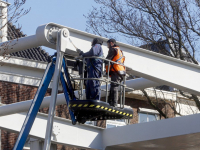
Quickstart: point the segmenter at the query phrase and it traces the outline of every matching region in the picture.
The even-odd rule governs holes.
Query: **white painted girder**
[[[137,47],[123,43],[117,42],[117,45],[119,45],[125,56],[125,65],[129,68],[128,73],[148,79],[161,84],[162,85],[166,85],[192,93],[200,96],[200,84],[197,84],[200,78],[200,66],[167,56],[154,52]],[[91,43],[92,39],[98,37],[103,39],[104,43],[102,47],[104,52],[104,55],[107,56],[108,50],[106,41],[109,39],[97,36],[84,32],[73,29],[67,28],[70,32],[71,38],[74,44],[79,48],[85,52],[91,48]],[[73,49],[75,52],[75,48],[71,45],[68,48],[70,54]]]
[[[200,66],[182,61],[177,59],[160,54],[153,52],[140,48],[129,45],[123,43],[117,42],[123,51],[126,58],[125,65],[130,68],[129,73],[135,75],[140,76],[158,83],[167,85],[192,93],[200,96],[200,84],[197,84],[200,77]],[[43,45],[55,49],[55,44],[51,43],[48,34],[49,29],[54,26],[60,28],[66,28],[69,30],[71,38],[74,44],[85,52],[91,48],[91,41],[98,36],[77,30],[73,29],[61,25],[50,23],[45,25],[39,26],[36,31],[36,35],[31,36],[12,41],[11,43],[7,43],[8,45],[6,51],[8,53],[14,52],[18,51],[37,46],[41,46]],[[72,44],[68,44],[65,52],[71,55],[77,55],[76,51]],[[108,49],[106,45],[107,38],[99,37],[104,40],[103,48],[105,57],[107,55]],[[2,55],[6,50],[1,48],[0,55]],[[4,46],[1,43],[0,46]]]
[[[200,114],[192,115],[161,120],[144,123],[134,124],[126,126],[123,126],[115,128],[110,128],[103,131],[103,143],[107,150],[122,150],[120,149],[127,150],[133,149],[144,150],[158,150],[162,149],[167,150],[181,150],[181,149],[185,150],[194,149],[194,150],[199,149],[200,141],[199,142],[200,136],[200,119],[199,121]]]
[[[200,119],[199,121],[200,114],[196,114],[187,116],[167,119],[162,120],[124,126],[113,128],[104,129],[88,125],[78,125],[72,126],[71,121],[63,118],[55,117],[54,122],[53,130],[52,143],[57,144],[61,144],[83,148],[114,150],[126,150],[133,149],[146,150],[175,149],[199,149],[200,141]],[[0,117],[0,129],[18,133],[20,131],[21,127],[27,113],[21,113],[19,114],[14,114]],[[47,120],[47,115],[45,114],[38,113],[37,117],[34,123],[30,133],[30,137],[39,139],[44,140],[44,138]]]
[[[13,40],[4,42],[2,43],[0,43],[0,55],[8,54],[10,53],[19,51],[24,50],[31,48],[33,48],[41,45],[37,39],[36,35],[31,35],[33,36],[29,36]]]
[[[43,62],[34,60],[26,59],[27,58],[12,57],[8,59],[3,59],[2,55],[1,57],[0,55],[0,60],[3,60],[1,61],[0,62],[0,81],[4,81],[21,84],[26,85],[37,86],[35,87],[39,86],[39,84],[46,68],[47,64],[47,62]],[[62,90],[61,84],[59,84],[59,90]],[[52,81],[49,86],[49,88],[52,88]]]
[[[102,149],[102,128],[97,127],[89,125],[82,125],[76,124],[78,125],[72,125],[71,121],[63,118],[55,117],[54,120],[52,135],[52,143],[61,144],[79,147],[83,148]],[[14,114],[0,117],[0,129],[5,129],[5,130],[18,133],[20,130],[26,116],[26,113],[16,113],[18,114]],[[37,117],[35,120],[29,135],[31,137],[39,139],[44,140],[45,136],[46,126],[48,117],[46,114],[38,113]]]

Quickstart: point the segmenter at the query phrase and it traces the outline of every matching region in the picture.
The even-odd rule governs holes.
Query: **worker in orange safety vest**
[[[121,65],[117,64],[115,64],[111,62],[108,70],[108,62],[105,62],[106,66],[106,72],[107,74],[109,69],[109,74],[111,78],[111,82],[112,81],[116,83],[111,83],[109,99],[108,98],[108,102],[110,105],[111,106],[117,107],[118,101],[118,89],[119,85],[123,79],[126,73],[125,72],[125,67]],[[125,58],[123,55],[123,53],[120,49],[120,47],[116,45],[116,40],[114,39],[110,39],[107,41],[107,45],[109,49],[108,54],[106,58],[107,59],[111,60],[118,63],[124,64]]]

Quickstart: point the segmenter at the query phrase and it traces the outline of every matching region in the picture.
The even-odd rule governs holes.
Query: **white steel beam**
[[[157,121],[154,121],[146,123],[133,124],[131,125],[114,128],[110,128],[103,131],[103,143],[107,150],[122,150],[120,149],[126,150],[130,149],[149,150],[158,150],[162,149],[171,150],[171,149],[176,150],[185,149],[183,150],[190,149],[199,149],[200,141],[199,142],[200,136],[200,119],[199,121],[200,114],[192,115],[161,120]]]
[[[0,43],[0,55],[8,54],[11,53],[27,49],[32,48],[39,46],[41,46],[38,40],[37,39],[36,35],[32,35],[30,36],[29,36],[17,39],[11,41],[7,41],[2,43]]]
[[[69,31],[67,29],[63,29],[59,31],[56,36],[57,36],[56,44],[57,50],[57,57],[56,61],[54,74],[53,79],[53,81],[52,86],[53,84],[51,95],[51,101],[49,106],[48,119],[46,131],[45,141],[43,150],[50,150],[51,142],[52,129],[53,125],[54,115],[56,103],[58,91],[58,88],[60,77],[62,66],[63,59],[64,55],[65,49],[66,46],[68,41],[67,41],[69,37]]]
[[[130,68],[129,73],[135,75],[140,76],[158,83],[167,85],[192,93],[200,96],[200,84],[196,84],[200,77],[200,66],[189,63],[170,57],[160,54],[129,45],[118,42],[118,46],[119,45],[123,51],[126,58],[125,65]],[[50,24],[43,25],[37,28],[36,35],[26,37],[6,43],[7,45],[6,50],[5,48],[1,48],[0,55],[4,54],[5,52],[9,53],[18,51],[37,46],[41,46],[41,45],[49,47],[54,49],[56,48],[55,41],[53,37],[52,30],[66,28],[70,31],[70,37],[77,47],[81,49],[85,52],[91,48],[91,43],[92,39],[97,37],[101,38],[106,42],[108,39],[84,32],[73,29],[60,25],[52,23],[48,23]],[[66,51],[69,55],[77,55],[76,51],[73,45],[68,44]],[[108,50],[104,42],[103,48],[105,56]],[[0,46],[4,47],[2,44]]]
[[[39,61],[22,58],[16,57],[12,57],[8,59],[3,59],[2,55],[1,57],[0,55],[0,60],[3,60],[1,61],[0,62],[0,81],[5,81],[9,82],[22,84],[24,85],[39,86],[39,84],[43,76],[45,70],[47,66],[47,62],[41,62]],[[62,87],[60,83],[59,86],[59,90],[62,90]],[[49,86],[49,88],[52,88],[52,81]]]
[[[0,109],[0,116],[8,115],[11,114],[23,112],[27,112],[29,109],[32,102],[32,100],[28,100],[26,101],[20,102],[7,105],[1,106]],[[140,78],[136,79],[126,81],[126,85],[136,90],[143,89],[147,86],[150,87],[154,87],[160,85],[156,83],[146,79]],[[57,97],[56,105],[66,104],[66,100],[65,99],[64,94],[58,94]],[[49,107],[49,105],[51,100],[51,96],[47,96],[49,97],[45,97],[42,103],[40,108]],[[101,93],[102,98],[103,96],[104,98],[106,94],[103,90]],[[75,94],[77,98],[78,96],[78,91],[75,91]],[[105,85],[100,88],[102,89],[106,89],[106,87]],[[84,96],[85,99],[85,93],[83,90]]]
[[[196,84],[200,78],[200,66],[180,60],[167,56],[147,50],[137,47],[118,42],[117,43],[121,49],[124,53],[126,59],[125,64],[129,69],[127,71],[133,75],[141,76],[142,77],[164,85],[166,85],[192,93],[200,96],[200,84]],[[91,46],[92,39],[98,37],[104,39],[104,44],[102,47],[106,57],[108,50],[106,42],[108,39],[77,30],[68,28],[70,32],[71,38],[73,42],[79,48],[85,52],[89,50]],[[70,50],[76,50],[71,44]]]
[[[6,2],[2,1],[0,1],[0,17],[1,15],[0,20],[0,30],[1,28],[0,33],[0,41],[3,42],[7,41],[7,35],[8,35],[7,31],[9,30],[7,28],[8,24],[7,26],[8,22],[8,7],[10,4]]]
[[[83,148],[102,149],[102,128],[97,127],[89,125],[82,125],[76,124],[78,125],[72,125],[71,120],[63,119],[65,118],[60,118],[55,116],[54,121],[52,134],[51,139],[52,137],[52,143],[55,144],[61,144]],[[26,116],[26,113],[17,113],[19,114],[14,114],[0,117],[0,129],[1,129],[17,133],[19,132]],[[37,118],[36,118],[32,127],[29,135],[30,137],[42,140],[46,139],[45,138],[45,134],[48,116],[46,114],[38,113]]]
[[[98,127],[87,125],[72,125],[71,121],[63,118],[55,117],[54,122],[52,138],[52,143],[57,144],[62,144],[72,146],[74,146],[85,149],[89,148],[94,149],[119,150],[124,149],[122,150],[134,149],[146,150],[175,149],[199,149],[200,141],[199,142],[200,136],[200,119],[199,121],[200,114],[192,115],[167,119],[145,123],[135,124],[113,128],[103,129]],[[21,127],[27,113],[21,113],[19,114],[14,114],[0,117],[0,129],[18,133],[20,131]],[[30,137],[39,139],[44,140],[46,126],[47,120],[47,115],[45,114],[38,113],[37,117],[34,123],[30,133]]]

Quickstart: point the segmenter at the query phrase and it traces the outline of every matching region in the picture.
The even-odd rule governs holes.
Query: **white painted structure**
[[[55,116],[55,117],[52,134],[52,143],[69,145],[74,146],[79,146],[85,148],[91,147],[92,148],[98,149],[102,149],[102,137],[101,133],[103,129],[102,128],[86,125],[72,125],[71,120],[69,120]],[[19,113],[21,114],[16,114],[0,117],[0,127],[1,129],[5,129],[12,132],[19,132],[24,121],[26,114],[27,113]],[[46,139],[45,138],[45,134],[48,116],[47,114],[38,113],[37,117],[35,121],[31,130],[30,135],[32,138],[36,138],[42,140]]]
[[[35,86],[39,86],[40,81],[44,73],[44,71],[46,68],[47,63],[23,58],[16,57],[12,57],[6,60],[1,56],[0,55],[0,60],[2,60],[0,63],[1,67],[0,68],[0,80],[9,82],[22,84],[27,85]]]
[[[7,8],[10,4],[1,0],[0,3],[0,42],[4,42],[7,41],[7,23],[8,17],[7,19],[8,15],[7,16],[8,11]]]
[[[7,28],[8,30],[7,26],[8,14],[7,15],[8,11],[8,8],[7,8],[10,4],[1,0],[0,3],[0,42],[4,42],[7,41]],[[0,131],[0,150],[1,150],[1,129]],[[1,103],[1,99],[0,101]]]
[[[120,150],[135,149],[144,150],[151,149],[158,150],[162,149],[169,150],[174,149],[172,150],[177,150],[184,149],[182,150],[193,149],[199,149],[200,127],[199,129],[200,121],[198,118],[200,114],[196,114],[194,115],[174,118],[157,121],[146,123],[135,124],[127,126],[120,127],[107,129],[103,131],[103,143],[107,150]]]
[[[0,80],[3,81],[21,84],[25,85],[38,86],[39,86],[41,79],[47,66],[47,64],[48,63],[44,62],[22,58],[12,56],[11,58],[5,59],[1,56],[0,57],[0,65],[1,65],[0,70]],[[61,84],[59,84],[59,90],[62,90]],[[49,86],[49,88],[52,88],[52,81]]]
[[[162,140],[166,138],[172,141],[178,137],[177,141],[182,138],[188,139],[188,134],[191,139],[195,140],[199,135],[199,121],[197,121],[199,115],[194,115],[190,116],[159,121],[141,124],[136,124],[128,126],[110,129],[101,129],[84,125],[78,126],[72,126],[71,123],[61,122],[59,120],[55,120],[54,125],[57,125],[60,130],[63,130],[59,134],[55,134],[56,139],[55,143],[61,143],[67,145],[74,145],[79,147],[97,149],[129,149],[133,146],[141,149],[145,149],[149,147],[160,148],[159,145],[161,139],[161,146],[169,147],[169,144],[162,143]],[[129,81],[127,81],[127,86],[134,87],[135,85],[137,89],[160,85],[164,84],[193,93],[194,94],[200,95],[200,85],[195,83],[200,79],[200,66],[192,64],[166,56],[121,43],[118,44],[124,52],[126,59],[126,64],[129,73],[147,78],[148,79],[143,78]],[[9,45],[6,53],[10,53],[29,48],[43,45],[55,49],[54,36],[50,35],[50,29],[54,27],[62,29],[65,28],[69,30],[73,42],[84,51],[88,51],[90,48],[92,39],[98,36],[76,30],[52,23],[38,27],[35,35],[22,38],[18,40],[14,40],[10,43],[0,43],[2,48],[5,44]],[[14,113],[27,111],[30,106],[31,100],[30,101],[22,102],[0,107],[0,128],[17,132],[20,130],[25,114],[11,114]],[[46,128],[45,123],[47,119],[39,114],[32,129],[30,135],[36,138],[44,138],[44,132]],[[72,45],[68,44],[66,50],[69,55],[76,55],[75,49]],[[57,104],[61,104],[65,103],[63,94],[59,94]],[[43,102],[42,107],[49,106],[50,97],[46,97]],[[4,54],[5,50],[1,48],[0,54]],[[18,122],[14,127],[11,122],[11,121]],[[106,43],[103,47],[106,56]],[[183,142],[183,146],[190,146]],[[173,148],[177,148],[177,145],[172,145]],[[108,39],[103,38],[105,42]],[[176,74],[172,74],[172,72],[176,72]],[[43,128],[43,132],[39,130]],[[153,141],[149,144],[149,140]],[[145,142],[147,146],[144,147]],[[188,80],[189,76],[191,80]],[[196,133],[196,136],[192,135]],[[155,142],[155,144],[151,144]]]
[[[200,119],[199,121],[200,114],[193,115],[187,116],[168,119],[145,123],[135,124],[119,127],[114,128],[104,129],[98,127],[87,125],[79,125],[73,126],[70,120],[65,119],[57,117],[55,117],[53,128],[52,143],[55,144],[62,144],[70,146],[75,146],[83,148],[99,149],[114,150],[123,149],[123,150],[136,148],[134,149],[145,150],[152,149],[156,150],[165,149],[167,150],[172,149],[184,149],[182,150],[191,149],[199,149],[200,140],[199,142],[200,134]],[[22,124],[24,120],[26,113],[21,113],[5,116],[0,116],[0,128],[13,132],[19,132]],[[37,117],[33,126],[30,133],[30,137],[40,140],[44,140],[47,119],[47,115],[45,114],[38,113]]]
[[[140,76],[158,83],[166,85],[192,93],[200,96],[200,84],[196,84],[197,80],[199,80],[200,76],[200,66],[193,64],[180,60],[167,56],[153,52],[140,48],[118,42],[118,46],[119,45],[123,51],[126,58],[125,65],[129,68],[128,72],[134,75]],[[63,26],[52,23],[48,23],[50,24],[43,25],[37,28],[35,35],[25,37],[17,40],[14,40],[10,43],[6,43],[9,45],[6,53],[16,52],[21,50],[38,46],[46,46],[54,49],[57,47],[53,41],[52,43],[52,38],[49,33],[53,27],[61,29],[66,28],[70,31],[70,37],[77,47],[82,49],[85,52],[89,50],[91,46],[92,39],[99,36],[94,35],[84,32],[73,29]],[[69,42],[66,49],[66,53],[70,55],[77,55],[76,51],[72,44]],[[106,44],[104,42],[103,49],[106,56]],[[1,48],[0,55],[6,52]],[[105,41],[108,39],[100,37]],[[5,43],[2,43],[1,46],[5,45]]]

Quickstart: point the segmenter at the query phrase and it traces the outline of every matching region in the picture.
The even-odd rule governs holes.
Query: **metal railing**
[[[119,83],[109,80],[110,76],[109,71],[110,73],[110,66],[114,64],[118,64],[125,67],[125,73],[126,71],[126,66],[123,64],[116,62],[100,57],[93,56],[91,57],[84,57],[82,60],[82,65],[83,63],[82,69],[82,73],[80,78],[74,78],[71,80],[80,80],[79,89],[80,92],[78,92],[79,94],[79,99],[83,99],[83,93],[84,81],[87,80],[98,80],[102,82],[105,82],[106,86],[106,91],[105,89],[106,94],[105,99],[106,97],[106,102],[108,102],[108,94],[109,90],[108,87],[109,83],[112,84],[110,83],[118,84],[120,88],[118,92],[120,93],[119,96],[120,104],[120,108],[124,108],[125,102],[125,90],[126,88],[130,90],[134,90],[134,89],[126,87],[126,83],[125,85],[126,79],[126,74],[124,75],[122,80],[121,83]],[[104,61],[103,63],[105,63],[106,60],[108,63],[108,71],[106,77],[105,79],[103,75],[104,69],[103,65],[102,67],[102,74],[100,78],[84,78],[84,73],[85,69],[86,59],[100,59]],[[101,84],[100,85],[101,87]]]

